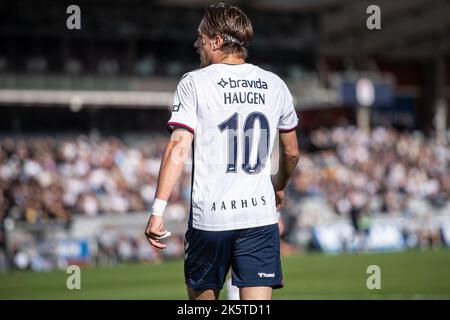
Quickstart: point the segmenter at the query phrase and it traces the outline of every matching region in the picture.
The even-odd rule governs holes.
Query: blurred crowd
[[[435,139],[425,137],[421,132],[399,132],[395,130],[378,127],[369,133],[351,126],[329,129],[320,129],[313,132],[309,138],[316,152],[302,153],[296,173],[291,184],[292,194],[298,197],[318,196],[325,198],[337,215],[354,217],[361,213],[385,213],[395,215],[413,214],[425,206],[440,208],[446,205],[450,195],[450,147],[439,143]]]
[[[7,215],[16,220],[25,220],[31,223],[40,223],[55,219],[63,222],[68,221],[73,214],[81,214],[95,216],[104,213],[113,213],[141,212],[149,210],[154,197],[160,162],[167,138],[163,136],[156,136],[126,145],[124,141],[115,137],[81,136],[71,138],[39,138],[17,139],[5,138],[1,140],[0,157],[0,216]],[[185,173],[173,194],[171,199],[172,207],[168,216],[175,219],[184,219],[185,207],[189,202],[190,173]]]
[[[413,246],[427,247],[430,242],[433,247],[439,247],[441,243],[440,227],[432,217],[440,210],[450,213],[450,148],[419,132],[403,132],[381,127],[365,132],[351,126],[315,130],[306,138],[308,147],[302,147],[300,161],[288,187],[285,205],[282,215],[285,245],[293,244],[306,248],[312,233],[300,231],[340,217],[350,218],[356,234],[365,233],[370,226],[370,218],[374,215],[392,217],[408,217],[411,230],[404,230],[406,239]],[[106,214],[125,214],[131,212],[148,212],[153,201],[161,158],[168,137],[163,135],[128,137],[104,137],[93,135],[0,138],[0,222],[6,217],[25,222],[30,226],[46,226],[50,221],[69,226],[73,215],[96,216]],[[124,261],[159,261],[183,255],[183,235],[177,233],[171,240],[170,250],[162,254],[148,245],[142,234],[131,235],[112,229],[104,229],[95,240],[97,249],[94,255],[98,264],[108,264]],[[186,168],[172,195],[166,214],[167,219],[181,223],[186,222],[190,200],[190,166],[186,164]],[[23,244],[15,243],[13,252],[15,264],[21,268],[52,268],[52,259],[42,254],[33,254],[24,249]]]
[[[107,213],[143,212],[149,210],[154,197],[161,156],[167,140],[167,136],[153,136],[134,140],[130,143],[116,137],[85,136],[81,135],[74,137],[15,138],[2,138],[0,146],[0,215],[25,220],[31,223],[43,222],[53,219],[68,221],[73,213],[91,216]],[[446,205],[450,195],[450,148],[418,132],[402,132],[380,127],[368,132],[350,126],[314,130],[309,137],[312,151],[303,151],[297,169],[291,181],[288,194],[292,201],[312,197],[321,197],[333,210],[334,214],[356,218],[357,214],[366,213],[408,214],[420,208],[420,203],[438,208]],[[190,196],[190,172],[185,171],[172,196],[169,218],[180,221],[184,219],[188,211]]]
[[[133,236],[121,234],[113,230],[106,230],[102,234],[98,236],[97,242],[96,259],[96,263],[100,265],[113,265],[119,262],[161,262],[170,259],[180,257],[184,255],[184,239],[183,235],[176,235],[172,236],[166,240],[167,248],[164,250],[159,250],[154,247],[149,245],[148,241],[141,234]]]

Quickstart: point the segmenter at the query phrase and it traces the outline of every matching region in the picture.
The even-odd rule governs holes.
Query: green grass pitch
[[[450,299],[450,249],[435,251],[411,251],[392,253],[327,255],[321,254],[308,254],[284,257],[283,264],[285,288],[274,291],[274,299]],[[182,260],[157,264],[138,264],[96,268],[85,268],[81,270],[81,290],[67,290],[66,281],[69,275],[62,271],[40,273],[28,272],[18,272],[0,273],[0,299],[186,299]],[[371,275],[366,272],[368,265],[378,265],[381,270],[381,289],[369,290],[366,285],[367,278]],[[221,299],[225,299],[225,290],[221,295]]]

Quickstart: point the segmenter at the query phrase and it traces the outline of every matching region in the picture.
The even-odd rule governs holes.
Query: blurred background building
[[[25,1],[0,2],[0,267],[41,270],[63,267],[69,263],[90,264],[110,264],[122,261],[159,261],[182,256],[190,194],[190,169],[188,165],[171,199],[167,214],[167,227],[174,233],[168,250],[158,253],[147,244],[143,232],[154,195],[161,156],[169,135],[166,128],[176,84],[184,73],[197,68],[200,62],[193,46],[204,9],[211,2],[202,0],[107,0],[75,1],[81,10],[81,30],[69,30],[66,26],[68,1]],[[250,1],[229,1],[241,6],[252,20],[255,34],[248,61],[279,74],[287,83],[293,95],[300,122],[298,133],[302,154],[297,170],[288,188],[288,198],[283,212],[285,251],[321,250],[325,252],[401,250],[411,248],[434,249],[450,245],[450,153],[447,109],[450,90],[450,0],[398,0],[394,1],[306,0]],[[371,14],[366,9],[374,3],[380,8],[381,29],[369,30],[366,23]]]

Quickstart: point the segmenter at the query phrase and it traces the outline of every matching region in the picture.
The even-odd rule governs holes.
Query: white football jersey
[[[191,208],[189,224],[196,229],[212,231],[234,230],[261,226],[278,223],[274,191],[270,176],[271,170],[270,157],[277,131],[284,132],[294,131],[298,124],[298,120],[291,95],[285,83],[277,76],[254,65],[247,63],[238,65],[222,64],[215,64],[185,74],[179,83],[175,94],[172,115],[167,125],[170,130],[181,127],[194,133]]]

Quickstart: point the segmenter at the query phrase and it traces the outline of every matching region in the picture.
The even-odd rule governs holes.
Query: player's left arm
[[[162,215],[168,200],[182,172],[186,158],[190,150],[193,138],[193,134],[187,130],[181,129],[177,129],[172,132],[171,138],[166,147],[162,160],[158,178],[157,189],[151,215],[148,222],[145,232],[145,234],[150,244],[159,249],[163,249],[167,247],[159,240],[168,232],[164,228],[164,220]]]

